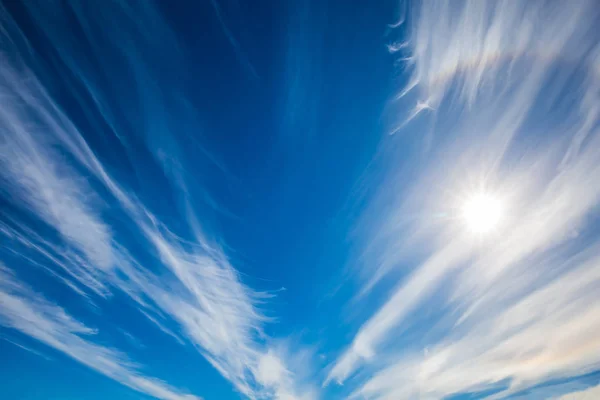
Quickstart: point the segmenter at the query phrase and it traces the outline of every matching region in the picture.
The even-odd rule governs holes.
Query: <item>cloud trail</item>
[[[373,204],[392,203],[390,214],[383,215],[373,208],[364,214],[378,219],[364,256],[373,263],[363,293],[372,295],[382,278],[425,253],[423,260],[407,271],[378,310],[359,329],[351,343],[332,366],[325,383],[350,381],[356,388],[354,395],[371,399],[442,398],[449,394],[480,390],[510,379],[510,386],[500,397],[554,378],[570,377],[600,368],[600,344],[592,334],[600,324],[598,266],[597,234],[590,225],[600,198],[600,150],[599,116],[600,48],[594,27],[600,20],[600,14],[592,1],[558,2],[442,1],[416,4],[409,14],[411,33],[408,49],[400,49],[411,61],[412,77],[399,101],[430,105],[435,125],[425,136],[426,158],[415,161],[414,183],[401,193],[397,178],[400,168],[389,164],[389,177]],[[508,213],[500,228],[488,238],[473,238],[462,225],[459,213],[465,198],[479,190],[491,192],[507,205]],[[423,328],[422,340],[407,344],[402,336],[415,325],[417,313],[433,308],[444,314],[435,327]],[[399,342],[409,347],[401,352]],[[538,338],[549,338],[542,346]],[[402,125],[407,130],[415,121]]]
[[[179,341],[191,343],[206,360],[241,393],[251,399],[283,398],[304,400],[307,389],[296,382],[282,355],[274,357],[262,328],[269,320],[259,307],[272,296],[257,292],[245,285],[221,248],[205,234],[195,211],[189,207],[183,218],[185,239],[177,235],[151,211],[135,193],[113,177],[109,169],[96,155],[77,126],[60,107],[35,71],[39,66],[22,49],[32,47],[5,9],[1,11],[5,29],[1,34],[3,49],[0,77],[0,94],[7,104],[0,113],[0,156],[3,200],[35,219],[42,221],[51,234],[43,237],[35,233],[26,220],[2,221],[2,233],[19,257],[40,267],[93,303],[96,295],[108,301],[117,291],[128,295],[142,313],[162,331]],[[65,311],[27,289],[7,272],[3,277],[3,325],[16,329],[61,351],[82,363],[127,386],[159,398],[172,399],[189,398],[164,383],[141,375],[137,366],[119,351],[93,344],[93,330],[74,319]],[[93,25],[111,18],[131,20],[134,31],[111,32],[104,39],[125,56],[125,63],[133,72],[141,92],[139,102],[149,110],[159,109],[162,104],[151,101],[159,96],[152,91],[154,77],[144,58],[124,44],[127,37],[146,42],[150,40],[144,18],[160,31],[165,42],[174,38],[153,6],[145,5],[137,14],[116,1],[91,17],[90,10],[76,3],[53,9],[53,16],[59,20],[71,11],[91,40],[97,33]],[[70,56],[69,42],[53,21],[40,20],[40,28],[92,102],[93,112],[101,116],[117,137],[122,138],[112,109],[85,67]],[[152,130],[142,137],[169,179],[173,192],[185,191],[184,175],[171,174],[154,144],[157,140],[174,142],[167,130],[154,138]],[[160,124],[168,128],[165,112],[145,115],[147,125]],[[142,251],[125,238],[132,235],[144,246]],[[42,8],[31,8],[33,19],[42,18]],[[105,217],[118,212],[118,221]],[[175,42],[166,48],[178,48]],[[264,364],[270,365],[266,376]]]
[[[224,19],[223,13],[219,4],[218,0],[211,0],[211,4],[213,8],[223,32],[227,38],[232,47],[234,51],[236,56],[244,66],[255,78],[260,78],[247,56],[242,50],[238,41]]]
[[[0,321],[3,325],[17,330],[65,354],[83,364],[133,389],[161,399],[176,400],[197,400],[201,398],[191,395],[182,393],[160,381],[143,375],[138,366],[117,350],[95,344],[87,338],[93,337],[95,331],[76,320],[68,314],[60,307],[49,302],[35,293],[16,278],[13,273],[0,264]]]
[[[20,344],[5,337],[2,337],[2,339],[11,344],[25,351],[29,352],[38,356],[48,361],[52,360],[47,356],[38,351],[24,345]]]
[[[585,390],[579,391],[565,395],[560,397],[559,400],[592,400],[598,398],[600,395],[600,387],[596,386],[597,387],[590,388]]]

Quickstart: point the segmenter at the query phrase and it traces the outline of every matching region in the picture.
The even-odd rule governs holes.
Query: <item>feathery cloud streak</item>
[[[598,236],[588,224],[600,199],[600,186],[595,178],[600,172],[599,96],[600,82],[600,49],[594,28],[600,20],[598,12],[592,1],[561,2],[455,2],[417,3],[409,19],[411,37],[403,49],[414,74],[399,101],[415,101],[418,112],[409,113],[409,120],[417,117],[426,103],[434,121],[431,130],[425,129],[426,154],[423,160],[413,160],[420,167],[410,188],[401,192],[393,166],[379,194],[380,201],[392,202],[393,210],[385,216],[371,210],[366,214],[380,219],[369,247],[382,250],[376,256],[367,248],[365,255],[375,266],[367,269],[373,276],[365,285],[365,294],[378,285],[381,278],[421,254],[428,253],[424,260],[406,273],[377,312],[362,325],[347,350],[335,362],[326,381],[349,381],[359,385],[354,394],[372,398],[440,398],[453,393],[482,390],[509,378],[510,386],[501,396],[552,378],[575,376],[599,368],[600,344],[592,333],[599,328],[598,291]],[[459,208],[469,195],[482,190],[494,194],[506,204],[507,214],[501,226],[488,237],[476,238],[463,228]],[[403,335],[414,326],[416,313],[433,308],[444,315],[416,341],[400,352]]]
[[[0,264],[0,322],[4,325],[15,329],[65,354],[116,381],[133,389],[161,399],[176,400],[200,400],[195,396],[182,393],[162,382],[156,379],[144,376],[139,370],[140,368],[124,354],[114,349],[95,344],[88,338],[93,337],[95,331],[76,320],[68,314],[60,307],[49,302],[34,292],[15,277],[12,271]]]
[[[78,128],[53,98],[36,73],[35,57],[31,57],[32,48],[6,10],[2,10],[3,28],[1,42],[3,47],[0,89],[6,106],[0,111],[2,182],[4,200],[43,223],[50,235],[38,235],[27,221],[6,218],[2,223],[2,235],[10,242],[12,251],[57,279],[93,303],[98,303],[97,298],[108,301],[116,291],[127,294],[143,314],[161,330],[177,339],[192,343],[203,357],[240,392],[251,398],[296,397],[298,389],[283,359],[277,358],[268,370],[274,375],[264,376],[264,359],[275,359],[268,348],[262,325],[268,320],[258,308],[269,296],[245,286],[221,249],[205,236],[190,199],[186,200],[184,239],[176,234],[150,210],[134,192],[115,179],[90,146]],[[186,398],[162,382],[141,376],[132,361],[117,351],[94,344],[90,336],[93,331],[47,300],[40,298],[6,273],[2,280],[7,290],[2,292],[6,307],[2,323],[40,340],[86,365],[136,390],[164,399]],[[52,13],[59,20],[71,12],[90,39],[97,39],[94,25],[112,17],[127,19],[135,31],[110,32],[112,36],[103,38],[122,54],[136,79],[142,105],[149,110],[160,108],[161,104],[154,101],[152,74],[134,48],[125,46],[125,38],[148,41],[145,21],[163,33],[162,39],[176,49],[174,37],[153,7],[145,3],[137,14],[122,4],[110,3],[91,18],[89,9],[72,2],[70,11],[57,6]],[[112,109],[85,68],[71,57],[69,42],[56,27],[61,25],[39,19],[39,27],[96,109],[117,137],[122,137]],[[157,139],[169,141],[171,137],[166,129],[158,139],[145,131],[142,137],[163,168],[167,169],[153,145]],[[182,176],[165,171],[176,193],[183,189],[182,198],[188,196]],[[160,120],[164,114],[149,113],[146,125],[169,124]],[[42,18],[44,8],[31,5],[32,18]],[[131,245],[131,233],[145,251]],[[119,213],[119,220],[104,218],[107,213]],[[47,326],[53,327],[51,336],[41,335]],[[25,320],[18,317],[26,312],[33,317]]]
[[[559,400],[592,400],[598,398],[600,395],[600,387],[596,386],[585,390],[579,391],[562,396]]]

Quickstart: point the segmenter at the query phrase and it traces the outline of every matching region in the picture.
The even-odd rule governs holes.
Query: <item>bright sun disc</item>
[[[498,226],[502,218],[503,208],[500,199],[486,193],[477,193],[467,199],[462,208],[462,216],[469,230],[478,234],[483,234],[491,231]]]

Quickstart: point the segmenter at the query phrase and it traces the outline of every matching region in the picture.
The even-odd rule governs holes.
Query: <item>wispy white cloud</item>
[[[86,326],[68,314],[60,307],[49,302],[34,292],[17,279],[12,272],[0,264],[0,324],[15,329],[67,355],[77,361],[133,389],[161,399],[178,400],[198,400],[198,397],[180,392],[159,380],[145,376],[137,365],[124,354],[114,349],[95,344],[91,341],[91,337],[95,334],[95,330]]]
[[[596,387],[589,388],[585,390],[579,391],[561,396],[558,400],[592,400],[596,399],[600,397],[600,386],[594,386]]]
[[[23,350],[36,355],[46,360],[50,361],[51,359],[47,356],[43,354],[39,351],[32,348],[16,342],[5,337],[2,337],[2,339],[11,344]]]
[[[210,2],[213,8],[216,17],[227,39],[231,45],[234,51],[236,56],[247,70],[256,78],[259,77],[254,67],[250,61],[247,55],[243,52],[241,47],[238,41],[226,21],[222,10],[218,0],[211,0]]]
[[[269,395],[276,400],[311,400],[319,398],[317,387],[313,384],[315,380],[313,367],[319,363],[315,359],[315,353],[313,348],[300,346],[291,339],[287,339],[269,343],[269,349],[260,357],[256,372],[256,379],[269,390]]]
[[[265,398],[298,399],[315,398],[316,394],[298,390],[284,355],[275,356],[263,331],[267,319],[259,308],[271,295],[257,292],[245,285],[221,248],[204,235],[192,208],[183,217],[188,238],[178,237],[131,191],[114,178],[69,118],[60,108],[28,65],[17,57],[10,59],[3,56],[3,66],[0,71],[0,87],[2,98],[10,100],[0,113],[1,138],[2,188],[7,201],[38,218],[59,235],[56,239],[40,237],[21,220],[2,224],[2,235],[23,247],[18,255],[42,268],[90,300],[95,294],[107,299],[117,291],[127,294],[143,314],[161,330],[183,344],[190,344],[240,392],[252,399]],[[94,331],[69,316],[67,312],[23,288],[21,284],[9,279],[2,297],[7,304],[2,322],[67,354],[84,364],[126,385],[159,398],[184,398],[177,391],[158,381],[144,377],[126,355],[93,343]],[[65,62],[89,93],[107,124],[119,134],[111,112],[85,76],[85,71],[66,55]],[[21,50],[11,35],[19,36],[18,27],[9,20],[1,42],[17,56]],[[144,254],[140,258],[140,249],[132,249],[119,233],[124,224],[143,246]],[[143,60],[131,58],[133,70],[139,80],[151,79],[141,73]],[[107,222],[103,213],[116,210],[123,216],[117,225]],[[77,8],[74,13],[88,29],[86,12]],[[129,16],[132,11],[115,5],[114,12]],[[47,31],[50,42],[57,41],[56,32]],[[172,182],[175,191],[186,187],[180,182]],[[53,25],[39,24],[42,30],[53,29]],[[117,39],[122,40],[130,33],[122,32]],[[145,9],[154,18],[159,18],[153,10]],[[47,335],[43,335],[45,325],[51,329]],[[26,320],[18,316],[27,314],[32,317]],[[39,260],[35,261],[28,254],[35,254]],[[65,50],[61,43],[56,49]]]
[[[35,81],[22,80],[14,68],[1,68],[0,74],[1,87],[4,106],[0,114],[0,123],[3,127],[0,160],[7,183],[11,184],[10,192],[27,207],[34,209],[43,221],[53,227],[91,262],[98,268],[109,269],[113,263],[110,241],[111,237],[108,227],[101,221],[97,212],[91,210],[87,204],[93,201],[89,187],[75,173],[66,163],[61,162],[53,146],[57,145],[50,135],[45,136],[47,140],[32,136],[31,132],[42,131],[50,129],[62,129],[60,120],[52,115],[56,110],[48,103],[49,99]],[[8,62],[7,56],[2,56],[3,64]],[[81,197],[87,201],[81,202]]]
[[[479,316],[468,323],[467,327],[457,327],[445,338],[420,354],[415,353],[380,371],[355,393],[371,398],[405,398],[419,394],[426,395],[436,398],[455,392],[476,390],[494,385],[506,378],[511,378],[510,391],[514,393],[527,387],[546,380],[577,375],[593,371],[600,367],[600,345],[595,334],[600,325],[599,308],[589,305],[598,304],[598,292],[600,264],[600,254],[595,250],[585,258],[574,260],[574,270],[557,277],[551,282],[512,302],[513,292],[494,296],[494,305],[486,309],[483,316]],[[509,290],[515,279],[507,279],[496,285]]]
[[[374,262],[363,295],[369,294],[385,275],[423,254],[429,254],[398,283],[382,306],[360,328],[349,346],[332,366],[327,381],[350,381],[359,387],[353,394],[373,398],[439,398],[452,393],[477,390],[510,378],[510,393],[552,378],[574,376],[600,367],[600,344],[592,333],[598,329],[600,312],[592,305],[598,303],[598,251],[593,247],[583,251],[589,241],[596,243],[597,237],[588,224],[600,199],[600,187],[594,178],[600,174],[599,89],[600,78],[598,37],[593,28],[600,20],[598,10],[591,1],[561,2],[445,2],[421,3],[412,10],[410,47],[413,76],[402,96],[410,101],[431,106],[435,124],[425,161],[419,160],[412,185],[397,181],[394,165],[378,197],[393,205],[389,214],[367,211],[368,218],[379,218],[364,259]],[[487,238],[476,238],[464,229],[459,213],[464,197],[479,190],[490,191],[507,205],[507,215],[501,226]],[[431,336],[425,327],[422,340],[400,351],[395,344],[412,325],[416,312],[433,307],[446,314]],[[352,380],[357,371],[365,372]]]

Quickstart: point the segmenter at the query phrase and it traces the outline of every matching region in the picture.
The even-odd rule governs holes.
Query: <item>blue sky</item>
[[[0,399],[251,399],[255,400],[380,399],[600,399],[600,65],[600,11],[593,0],[555,1],[516,1],[358,2],[326,1],[246,2],[239,0],[106,2],[35,0],[0,4]]]

